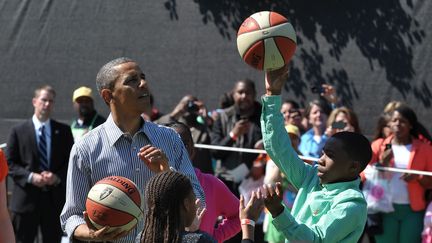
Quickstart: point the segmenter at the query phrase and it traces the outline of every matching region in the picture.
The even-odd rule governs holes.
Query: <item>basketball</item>
[[[275,12],[267,11],[262,11],[252,15],[245,20],[240,27],[237,34],[237,47],[240,55],[245,62],[254,68],[260,70],[272,70],[280,68],[290,61],[296,49],[296,34],[294,28],[285,17]]]
[[[88,194],[86,202],[86,211],[91,222],[96,229],[99,229],[105,226],[110,226],[110,231],[119,228],[125,231],[129,231],[136,226],[143,213],[141,209],[142,196],[136,185],[132,181],[127,178],[119,176],[109,176],[97,182],[91,189]]]

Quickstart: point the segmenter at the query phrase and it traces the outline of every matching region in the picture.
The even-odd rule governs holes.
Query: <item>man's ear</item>
[[[113,99],[112,92],[111,90],[107,89],[102,89],[101,91],[101,95],[105,103],[109,105],[112,99]]]

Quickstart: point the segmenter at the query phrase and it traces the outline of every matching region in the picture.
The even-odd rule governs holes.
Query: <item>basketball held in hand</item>
[[[240,55],[245,62],[256,69],[261,70],[272,70],[280,68],[289,62],[294,54],[297,45],[296,34],[294,28],[285,17],[275,12],[267,11],[262,11],[252,15],[245,20],[240,27],[237,34],[237,47]]]
[[[109,176],[97,182],[90,190],[86,202],[86,211],[91,222],[96,229],[100,229],[105,226],[109,226],[111,231],[120,228],[124,231],[128,231],[134,228],[142,216],[143,213],[141,209],[142,196],[136,185],[132,181],[127,178],[119,176]]]

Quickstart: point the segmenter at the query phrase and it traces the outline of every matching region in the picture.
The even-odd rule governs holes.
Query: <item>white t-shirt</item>
[[[408,192],[407,184],[404,180],[400,178],[404,173],[393,173],[392,180],[391,178],[390,185],[392,193],[392,202],[396,204],[409,204],[410,202]],[[392,150],[394,157],[394,168],[407,169],[410,157],[410,153],[412,148],[412,144],[404,145],[392,145]]]

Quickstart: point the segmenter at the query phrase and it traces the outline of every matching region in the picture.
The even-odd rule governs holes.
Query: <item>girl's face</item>
[[[184,200],[183,206],[184,212],[184,225],[185,227],[189,227],[191,225],[194,220],[196,216],[197,208],[196,201],[196,197],[193,191],[194,190],[191,190],[188,196]]]

